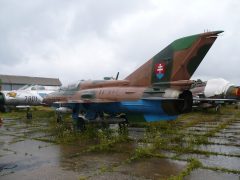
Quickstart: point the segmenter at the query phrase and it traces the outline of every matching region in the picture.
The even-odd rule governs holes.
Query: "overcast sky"
[[[120,1],[106,0],[13,0],[0,0],[0,74],[34,76],[59,78],[65,84],[83,79],[101,79],[105,76],[115,76],[118,71],[120,72],[120,80],[124,78],[134,70],[174,40],[183,36],[204,32],[204,30],[223,30],[225,31],[216,41],[195,73],[193,78],[202,78],[206,80],[211,78],[222,77],[236,84],[240,85],[240,28],[240,0],[201,0],[197,1],[187,0],[124,0]]]

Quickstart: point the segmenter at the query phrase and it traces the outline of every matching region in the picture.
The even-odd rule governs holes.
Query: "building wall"
[[[35,85],[52,86],[58,86],[58,87],[62,85],[59,79],[57,78],[53,78],[37,77],[25,76],[7,75],[1,75],[0,73],[0,84],[3,84],[5,90],[8,89],[8,90],[17,89],[22,86],[27,84],[29,85],[33,84]]]
[[[26,85],[27,84],[10,84],[2,83],[0,86],[1,86],[1,90],[7,91],[16,90],[17,90],[22,87]],[[56,90],[61,86],[44,86],[46,89],[51,90]]]
[[[2,84],[1,87],[2,85],[2,90],[12,90],[12,86],[9,84]]]
[[[16,90],[24,86],[25,85],[19,84],[13,84],[12,86],[12,90]]]
[[[59,87],[62,85],[59,79],[58,78],[54,78],[36,77],[25,76],[7,75],[1,75],[0,73],[0,86],[1,86],[0,90],[16,90],[26,85],[39,85],[53,87]]]
[[[2,90],[16,90],[24,86],[23,84],[2,84]]]

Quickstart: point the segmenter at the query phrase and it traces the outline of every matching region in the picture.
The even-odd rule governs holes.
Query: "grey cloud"
[[[89,77],[94,78],[101,78],[106,75],[115,75],[116,71],[120,71],[120,77],[124,77],[140,65],[157,53],[163,48],[177,38],[187,35],[203,32],[204,29],[217,30],[221,29],[225,30],[224,34],[219,38],[197,70],[194,76],[201,76],[210,77],[217,76],[236,81],[236,77],[240,77],[238,68],[240,40],[239,23],[239,18],[237,15],[240,10],[239,1],[235,0],[225,0],[220,3],[216,0],[210,1],[153,1],[134,0],[128,1],[115,1],[105,0],[101,1],[91,0],[83,0],[79,1],[75,0],[27,0],[23,1],[13,0],[0,0],[0,62],[2,66],[0,68],[1,73],[13,73],[24,75],[59,76],[60,79],[69,80],[85,79]],[[100,67],[97,72],[87,71],[87,68],[94,69],[95,62]],[[39,65],[44,67],[33,67],[36,61],[40,61]],[[28,66],[24,72],[18,68]],[[75,66],[66,65],[69,63],[79,63]],[[102,55],[99,51],[106,53],[106,56]],[[94,57],[95,54],[100,56],[102,57]],[[105,65],[100,63],[104,60]],[[52,70],[48,65],[53,66]],[[77,69],[67,69],[66,67]]]

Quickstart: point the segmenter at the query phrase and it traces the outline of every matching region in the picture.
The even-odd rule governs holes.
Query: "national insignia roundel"
[[[155,74],[158,79],[164,78],[163,77],[164,75],[166,70],[166,66],[164,62],[159,63],[155,64]]]

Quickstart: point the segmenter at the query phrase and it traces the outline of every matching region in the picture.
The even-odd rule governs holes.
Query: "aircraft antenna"
[[[118,80],[119,74],[119,72],[118,72],[115,79]]]

